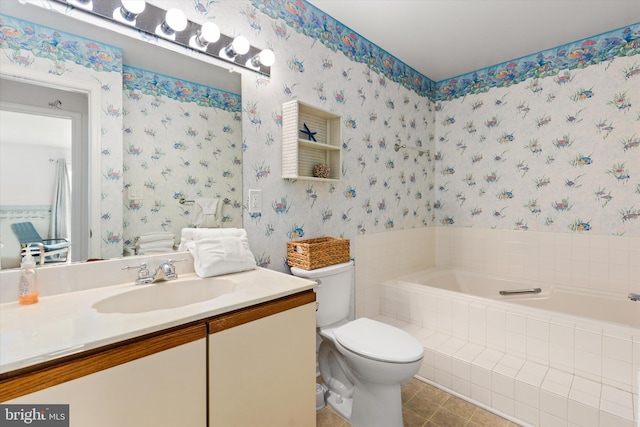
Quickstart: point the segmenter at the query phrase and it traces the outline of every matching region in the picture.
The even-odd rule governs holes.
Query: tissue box
[[[326,237],[319,238],[287,242],[288,265],[306,270],[311,270],[335,264],[347,262],[350,260],[350,243],[349,239]]]

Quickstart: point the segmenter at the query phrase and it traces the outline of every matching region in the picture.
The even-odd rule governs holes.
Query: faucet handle
[[[147,263],[145,262],[140,263],[142,264],[136,265],[129,265],[122,268],[120,269],[123,270],[127,270],[135,268],[137,268],[141,270],[147,270],[148,273],[147,267]]]
[[[128,270],[134,268],[139,268],[138,274],[138,278],[136,279],[136,283],[141,284],[149,283],[154,279],[150,275],[150,273],[147,267],[147,263],[143,261],[140,265],[128,266],[123,267],[122,270]]]
[[[140,270],[138,272],[138,279],[143,279],[149,277],[150,275],[149,271],[147,267],[147,263],[146,262],[142,262],[140,266]]]

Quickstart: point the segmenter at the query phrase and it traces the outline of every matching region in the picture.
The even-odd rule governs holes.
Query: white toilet
[[[403,427],[401,393],[401,385],[409,380],[418,372],[424,351],[420,342],[404,331],[392,326],[366,318],[361,318],[351,321],[347,320],[351,299],[354,269],[352,261],[309,271],[291,267],[292,274],[317,281],[316,297],[317,303],[316,323],[322,340],[318,353],[318,361],[321,377],[327,388],[327,403],[354,427]]]

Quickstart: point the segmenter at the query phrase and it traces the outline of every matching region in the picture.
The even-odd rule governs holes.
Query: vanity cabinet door
[[[315,301],[315,294],[302,294],[298,302],[304,304],[271,314],[267,307],[263,312],[266,316],[252,320],[251,313],[239,313],[239,319],[227,316],[209,323],[209,427],[280,426],[315,426]]]
[[[55,404],[69,404],[70,427],[95,427],[186,426],[201,427],[206,426],[206,326],[203,322],[200,327],[202,337],[177,346],[172,344],[181,340],[181,331],[174,331],[155,338],[170,348],[122,363],[117,360],[139,352],[153,352],[155,341],[143,340],[128,346],[123,346],[110,353],[98,354],[91,364],[99,368],[96,372],[16,398],[4,403]],[[78,365],[70,369],[82,370],[87,368],[81,360]],[[118,365],[100,370],[100,366],[113,364],[115,358]],[[50,372],[51,377],[57,372]]]

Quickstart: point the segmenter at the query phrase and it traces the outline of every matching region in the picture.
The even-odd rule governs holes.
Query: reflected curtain
[[[50,230],[50,234],[49,238],[69,238],[68,231],[68,225],[70,218],[70,185],[68,172],[65,159],[61,158],[56,160],[56,166],[54,186],[54,191],[51,216]]]

